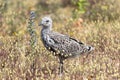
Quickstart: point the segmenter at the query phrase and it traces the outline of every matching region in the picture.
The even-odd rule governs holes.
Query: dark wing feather
[[[71,37],[69,38],[71,39],[79,43],[79,44],[83,44],[84,45],[82,42],[75,39]]]

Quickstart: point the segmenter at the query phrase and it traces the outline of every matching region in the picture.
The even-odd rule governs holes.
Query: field
[[[83,20],[81,23],[81,19],[82,18],[74,20],[71,16],[72,12],[71,14],[73,8],[69,7],[64,7],[56,8],[58,9],[52,11],[46,12],[46,10],[40,10],[36,6],[39,0],[35,0],[30,2],[29,0],[23,1],[18,0],[14,1],[4,0],[5,1],[0,0],[0,53],[0,80],[62,80],[115,80],[120,80],[120,20],[110,21],[111,22],[105,21],[93,21]],[[58,58],[54,56],[48,51],[46,50],[41,41],[40,36],[40,32],[41,28],[38,24],[43,16],[48,15],[49,15],[49,12],[53,20],[53,28],[54,30],[63,34],[66,34],[84,43],[91,45],[95,47],[95,50],[90,53],[89,55],[85,54],[75,58],[71,58],[64,61],[64,68],[65,70],[62,77],[61,78],[58,74],[58,69],[59,67]],[[34,20],[34,24],[32,28],[34,29],[36,33],[35,36],[36,40],[34,41],[36,42],[35,47],[31,46],[30,43],[31,37],[28,30],[29,23],[30,13],[31,10],[35,11],[36,15],[36,17]],[[50,8],[53,9],[53,7]]]

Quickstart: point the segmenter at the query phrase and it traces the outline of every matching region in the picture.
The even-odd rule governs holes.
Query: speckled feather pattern
[[[65,59],[70,57],[74,57],[86,52],[91,51],[92,47],[91,46],[87,46],[85,45],[81,42],[77,41],[77,40],[66,35],[61,34],[57,32],[55,32],[51,30],[49,30],[53,27],[51,26],[46,26],[48,22],[50,25],[50,21],[51,19],[49,18],[42,18],[47,22],[42,22],[46,24],[42,24],[43,27],[41,31],[41,38],[43,42],[43,43],[48,50],[53,52],[55,54],[53,55],[58,55],[64,58]],[[52,25],[52,22],[51,23]]]

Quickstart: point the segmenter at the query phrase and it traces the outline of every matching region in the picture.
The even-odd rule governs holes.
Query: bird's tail
[[[89,52],[95,49],[94,47],[90,46],[85,46],[84,51],[85,52]]]

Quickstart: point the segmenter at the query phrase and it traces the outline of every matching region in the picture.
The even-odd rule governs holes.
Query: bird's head
[[[43,17],[39,25],[40,26],[42,26],[44,28],[51,28],[52,26],[52,19],[51,18],[46,16],[47,17]]]

